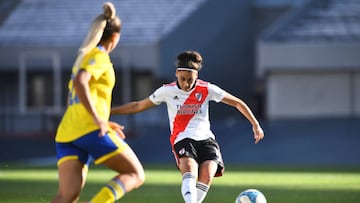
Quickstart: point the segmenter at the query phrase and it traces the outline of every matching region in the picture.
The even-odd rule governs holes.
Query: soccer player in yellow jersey
[[[109,203],[114,202],[124,196],[124,194],[142,185],[144,181],[144,171],[142,165],[133,151],[122,138],[122,126],[109,121],[112,92],[115,82],[115,76],[113,66],[110,59],[109,54],[117,45],[120,38],[121,22],[119,18],[115,15],[115,9],[112,3],[108,2],[104,4],[104,13],[98,16],[93,22],[87,37],[79,50],[79,53],[73,68],[69,88],[68,106],[58,127],[56,137],[56,145],[58,161],[59,185],[58,193],[51,202],[56,203],[70,203],[79,201],[79,195],[85,183],[89,163],[93,161],[97,164],[102,164],[119,173],[99,190],[90,201],[92,203]]]

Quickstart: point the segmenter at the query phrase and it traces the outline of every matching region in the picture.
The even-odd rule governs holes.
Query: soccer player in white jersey
[[[197,51],[186,51],[181,53],[177,56],[176,67],[176,76],[177,80],[169,84],[166,84],[159,88],[147,98],[112,108],[111,114],[131,114],[140,112],[165,102],[167,106],[170,128],[171,132],[170,141],[178,167],[183,177],[182,179],[181,192],[186,203],[201,203],[205,198],[214,177],[223,175],[224,166],[219,147],[210,128],[208,109],[210,101],[221,102],[234,107],[245,116],[252,125],[252,129],[254,134],[255,143],[258,143],[264,137],[264,133],[259,123],[247,105],[240,99],[234,96],[215,85],[198,79],[198,72],[202,66],[202,57]]]

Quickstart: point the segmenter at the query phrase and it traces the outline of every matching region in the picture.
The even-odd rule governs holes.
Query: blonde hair
[[[93,21],[90,29],[85,39],[79,49],[79,54],[85,54],[89,52],[91,50],[99,43],[102,36],[108,20],[114,19],[116,16],[116,11],[114,6],[111,2],[108,2],[104,3],[103,8],[104,12],[96,17]]]
[[[111,2],[105,2],[103,5],[103,13],[97,16],[93,21],[85,39],[79,49],[77,58],[73,66],[78,66],[82,59],[84,55],[88,53],[99,44],[102,40],[106,40],[112,33],[121,31],[121,22],[120,18],[116,16],[116,10],[114,6]]]

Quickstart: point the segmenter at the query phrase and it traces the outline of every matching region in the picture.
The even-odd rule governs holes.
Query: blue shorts
[[[106,133],[103,137],[99,137],[99,130],[96,130],[85,135],[71,142],[63,143],[57,142],[56,145],[57,153],[58,165],[67,160],[78,160],[84,164],[88,166],[90,162],[94,160],[95,164],[99,164],[105,161],[115,155],[119,154],[127,148],[128,148],[128,144],[122,139],[114,133]]]

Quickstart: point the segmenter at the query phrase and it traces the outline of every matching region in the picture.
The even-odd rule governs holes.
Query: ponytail
[[[80,47],[78,51],[78,55],[76,60],[74,66],[78,66],[79,64],[82,60],[83,56],[90,52],[91,50],[97,46],[99,42],[106,39],[111,36],[114,32],[120,32],[121,28],[121,21],[116,15],[116,10],[114,6],[111,2],[106,2],[103,6],[103,13],[97,16],[93,21],[85,39]]]
[[[96,46],[100,41],[104,32],[104,30],[107,24],[107,21],[115,18],[116,16],[116,11],[114,6],[111,2],[108,2],[104,3],[103,8],[104,12],[96,17],[93,21],[91,27],[84,41],[80,47],[79,50],[79,55],[84,55],[86,54]]]

